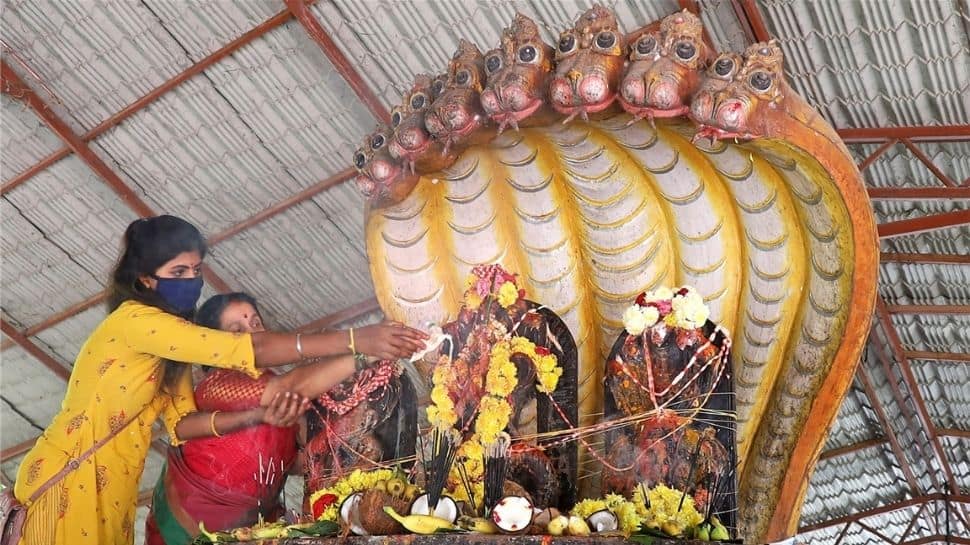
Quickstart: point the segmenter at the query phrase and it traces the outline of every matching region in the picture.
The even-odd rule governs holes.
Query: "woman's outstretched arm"
[[[278,366],[308,358],[353,354],[351,348],[358,353],[383,359],[397,359],[407,357],[423,348],[427,335],[421,331],[393,322],[384,322],[379,324],[358,328],[312,334],[303,334],[268,332],[252,333],[252,343],[257,368]],[[353,342],[351,342],[351,331],[353,331]]]
[[[311,399],[316,398],[353,375],[355,370],[354,358],[348,354],[297,367],[283,374],[272,377],[269,381],[263,393],[261,403],[266,404],[281,392],[290,392]]]
[[[186,415],[179,420],[175,427],[175,432],[177,441],[206,437],[221,436],[248,427],[262,423],[285,427],[295,425],[304,412],[309,408],[310,401],[305,397],[292,393],[278,391],[268,398],[264,395],[260,406],[252,409],[236,411],[194,412]]]

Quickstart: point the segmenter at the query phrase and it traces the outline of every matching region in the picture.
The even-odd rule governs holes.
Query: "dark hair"
[[[234,293],[220,294],[216,295],[208,299],[198,310],[196,314],[196,324],[212,329],[221,329],[220,323],[223,311],[231,304],[241,302],[250,304],[254,309],[256,313],[261,315],[255,299],[247,293],[239,292],[232,292]]]
[[[196,313],[195,321],[198,325],[212,329],[221,329],[221,321],[222,315],[226,308],[233,303],[242,302],[250,304],[257,314],[261,315],[260,311],[255,299],[247,293],[239,292],[231,292],[233,293],[219,294],[211,297],[202,304]],[[203,365],[202,368],[206,373],[213,369],[213,367]]]
[[[194,312],[180,313],[174,310],[159,297],[155,291],[143,285],[140,276],[155,274],[158,269],[181,253],[195,251],[204,259],[207,249],[205,239],[197,228],[183,219],[168,214],[133,221],[125,231],[121,255],[113,271],[107,301],[109,312],[113,311],[126,301],[131,300],[155,307],[190,320]],[[166,387],[173,387],[182,373],[190,368],[185,364],[164,360],[165,366],[162,383]]]

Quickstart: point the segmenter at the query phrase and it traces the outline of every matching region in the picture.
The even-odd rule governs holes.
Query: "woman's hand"
[[[310,401],[308,398],[289,392],[279,392],[273,397],[268,406],[265,407],[262,416],[262,423],[280,427],[289,427],[298,423],[300,418],[305,411],[309,409]]]
[[[428,338],[427,334],[397,322],[386,321],[382,323],[355,329],[354,338],[357,352],[383,359],[395,360],[408,357],[412,354],[424,348],[424,340]]]

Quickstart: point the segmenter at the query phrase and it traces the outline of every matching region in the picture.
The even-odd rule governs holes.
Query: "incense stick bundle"
[[[490,512],[492,508],[503,497],[504,484],[508,462],[508,456],[511,438],[507,432],[501,432],[495,441],[486,446],[485,451],[484,490],[484,506],[486,514]]]
[[[432,449],[433,454],[429,473],[426,481],[429,505],[432,510],[436,508],[444,488],[445,483],[461,442],[461,436],[459,432],[452,428],[445,430],[436,427],[432,433],[433,444]]]

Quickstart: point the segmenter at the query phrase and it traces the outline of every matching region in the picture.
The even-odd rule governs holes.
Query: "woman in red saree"
[[[283,512],[279,500],[286,476],[297,459],[297,426],[280,427],[267,424],[260,424],[228,434],[191,440],[178,448],[170,448],[166,466],[155,489],[151,510],[146,521],[146,545],[188,545],[199,532],[200,521],[209,531],[251,526],[261,517],[266,520],[277,520]],[[194,391],[198,410],[233,412],[251,410],[265,404],[279,392],[288,392],[308,398],[316,397],[353,374],[352,356],[341,356],[316,363],[301,366],[281,375],[266,371],[256,380],[241,372],[210,369]],[[197,312],[197,322],[207,327],[234,332],[256,332],[265,330],[255,300],[247,294],[233,293],[211,297]],[[365,327],[357,335],[366,334]]]

